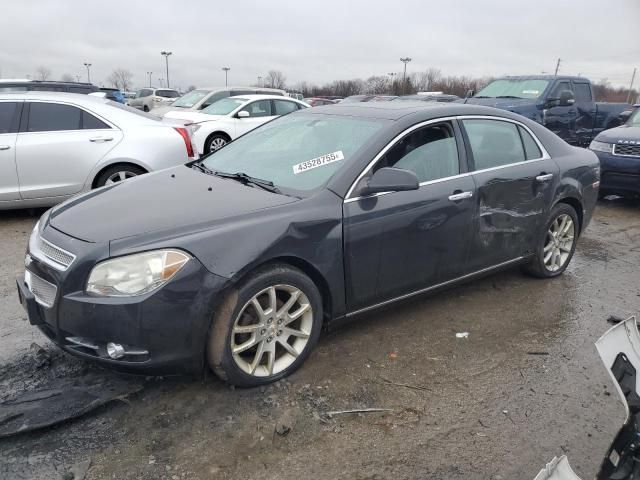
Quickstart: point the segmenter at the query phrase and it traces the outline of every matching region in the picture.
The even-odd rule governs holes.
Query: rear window
[[[590,88],[589,84],[583,83],[574,83],[575,100],[578,102],[591,102],[592,100],[591,88]]]
[[[60,104],[31,102],[27,130],[29,132],[60,131],[80,129],[82,110],[76,107]]]
[[[178,92],[174,90],[156,90],[154,95],[166,98],[177,98],[180,96]]]

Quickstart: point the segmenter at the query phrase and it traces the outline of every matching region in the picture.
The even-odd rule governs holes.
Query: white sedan
[[[55,205],[76,194],[124,180],[137,175],[179,165],[196,158],[189,129],[183,122],[167,121],[124,105],[94,96],[66,93],[34,91],[0,94],[0,209],[42,207]]]
[[[190,125],[193,132],[194,142],[199,153],[205,154],[220,148],[230,141],[259,126],[279,116],[310,107],[305,103],[291,98],[272,95],[245,95],[221,99],[208,107],[198,112],[188,111],[171,111],[165,114],[164,118],[178,119],[194,122]]]

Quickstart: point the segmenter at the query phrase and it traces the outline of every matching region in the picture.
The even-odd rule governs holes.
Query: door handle
[[[11,146],[7,145],[0,145],[0,150],[8,150],[12,147]]]
[[[543,174],[545,173],[541,174],[536,177],[536,181],[541,182],[545,182],[550,180],[553,178],[553,174]]]
[[[89,139],[90,142],[98,143],[99,142],[108,142],[113,140],[113,138],[111,137],[94,137]]]
[[[465,199],[472,198],[474,192],[470,191],[465,191],[467,192],[454,193],[447,198],[451,201],[457,201]]]

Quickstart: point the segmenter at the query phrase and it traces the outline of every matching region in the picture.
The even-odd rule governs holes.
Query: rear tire
[[[307,359],[317,342],[321,331],[323,314],[321,295],[315,284],[301,271],[287,265],[275,265],[257,271],[239,285],[236,291],[229,294],[214,316],[207,340],[207,362],[218,377],[231,384],[242,387],[252,387],[277,381],[295,371]]]
[[[561,275],[566,269],[571,260],[575,250],[579,233],[579,221],[576,211],[570,205],[563,203],[558,203],[553,208],[538,241],[534,258],[522,268],[528,273],[539,278],[551,278]]]
[[[107,168],[99,175],[95,183],[95,189],[106,185],[110,185],[148,172],[137,166],[129,164],[118,164]]]

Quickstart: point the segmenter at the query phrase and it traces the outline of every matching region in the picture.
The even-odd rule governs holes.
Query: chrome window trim
[[[400,139],[415,130],[431,124],[456,120],[472,120],[476,119],[487,120],[504,121],[518,125],[525,129],[531,136],[534,140],[542,153],[542,157],[522,161],[474,171],[462,173],[457,175],[429,181],[421,182],[419,187],[431,184],[476,174],[543,160],[549,160],[551,157],[544,146],[530,128],[520,121],[501,117],[486,115],[458,115],[428,120],[415,125],[405,130],[392,139],[367,165],[352,184],[349,189],[343,203],[349,203],[366,198],[371,198],[395,192],[382,192],[371,195],[353,197],[351,196],[356,186],[382,156]]]
[[[519,262],[528,257],[525,256],[521,256],[516,258],[464,275],[447,281],[424,288],[375,304],[347,313],[346,317],[350,317],[402,300],[407,299],[420,294],[445,286],[497,269]]]

